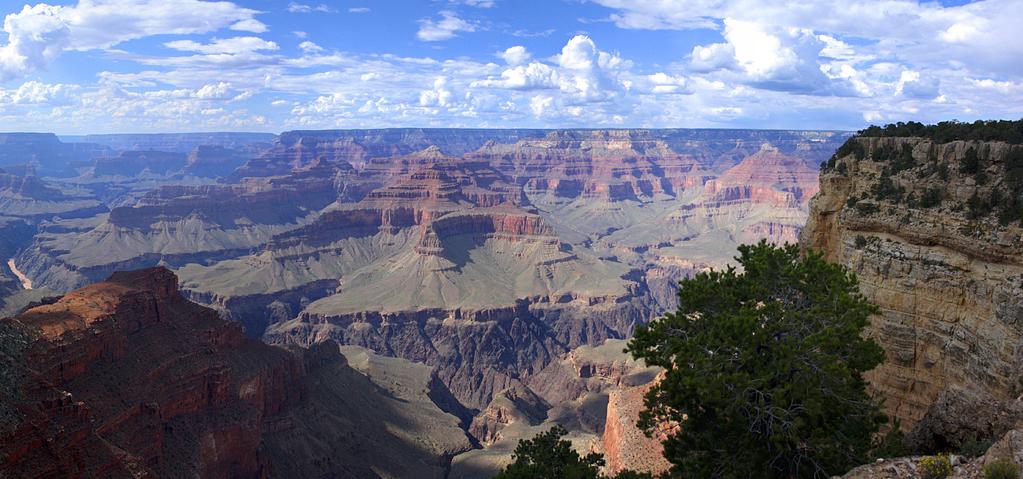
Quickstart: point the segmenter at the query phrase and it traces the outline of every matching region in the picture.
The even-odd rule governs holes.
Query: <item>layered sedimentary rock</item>
[[[204,144],[198,146],[188,153],[183,173],[189,175],[217,178],[229,176],[235,169],[241,166],[253,156],[254,152],[241,149],[233,149],[222,146]]]
[[[61,142],[56,135],[49,133],[1,133],[0,138],[0,168],[7,168],[12,166],[29,165],[35,168],[40,174],[56,176],[71,176],[75,174],[76,167],[84,167],[91,154],[103,149],[95,148],[95,145],[77,147],[73,145]]]
[[[884,396],[886,409],[910,432],[910,440],[923,448],[940,449],[957,446],[968,440],[994,438],[1020,418],[1020,345],[1023,338],[1023,232],[1018,219],[1002,216],[1011,202],[994,200],[1018,190],[1018,180],[1010,170],[1018,167],[1021,147],[998,142],[954,142],[939,144],[923,138],[857,138],[861,153],[842,156],[821,176],[821,193],[812,202],[808,223],[801,240],[805,246],[822,251],[829,260],[845,264],[857,274],[865,297],[882,308],[867,332],[886,349],[886,361],[868,375],[872,388]]]
[[[186,167],[186,156],[180,153],[148,150],[150,151],[125,151],[114,157],[104,157],[93,159],[91,173],[95,176],[135,176],[147,172],[153,175],[166,175]]]
[[[526,192],[537,201],[569,201],[581,197],[593,201],[620,201],[629,199],[650,198],[660,195],[676,195],[684,189],[702,185],[713,174],[700,170],[698,162],[691,155],[680,155],[669,148],[666,142],[650,132],[625,130],[598,131],[553,131],[541,138],[524,139],[512,144],[489,143],[469,157],[484,159],[523,186]]]
[[[17,173],[10,172],[0,169],[0,216],[11,216],[25,218],[31,220],[51,216],[76,217],[89,216],[106,211],[103,204],[86,192],[70,186],[46,181],[35,175],[35,168],[29,168]]]
[[[443,477],[446,458],[470,446],[455,417],[442,412],[428,397],[432,390],[428,386],[399,398],[381,395],[369,379],[350,368],[334,343],[323,343],[309,350],[275,348],[244,337],[238,324],[219,319],[214,311],[184,300],[178,293],[176,277],[164,268],[114,274],[108,281],[95,284],[1,322],[3,378],[0,394],[0,472],[11,477],[394,477]],[[384,421],[405,421],[406,427],[395,432]]]

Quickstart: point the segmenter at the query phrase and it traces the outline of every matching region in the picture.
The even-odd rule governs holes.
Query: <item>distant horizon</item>
[[[857,130],[801,128],[710,127],[592,127],[438,127],[402,126],[371,128],[335,128],[297,129],[283,130],[278,132],[250,130],[192,131],[139,132],[123,132],[66,134],[43,131],[4,131],[0,134],[25,133],[52,133],[58,137],[113,136],[118,135],[190,135],[213,134],[269,134],[278,136],[284,133],[295,132],[359,131],[400,130],[482,130],[489,131],[512,130],[561,131],[621,131],[644,130],[700,130],[741,131],[788,131],[811,132],[829,132],[846,133],[858,131],[872,125],[867,125]]]

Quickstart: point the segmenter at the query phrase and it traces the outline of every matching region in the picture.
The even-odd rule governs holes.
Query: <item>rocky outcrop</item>
[[[992,444],[984,454],[977,458],[970,458],[952,454],[949,458],[952,469],[947,477],[951,479],[981,479],[989,477],[985,473],[985,466],[997,461],[1009,461],[1019,467],[1023,467],[1023,429],[1019,425],[1008,431]],[[929,479],[921,464],[923,456],[886,459],[880,459],[875,463],[857,467],[843,475],[841,479]]]
[[[545,401],[523,385],[515,385],[496,394],[489,404],[474,418],[469,428],[468,432],[484,446],[489,446],[502,439],[502,430],[515,423],[523,423],[533,426],[540,424],[546,419],[547,410],[551,407]]]
[[[910,431],[910,440],[922,448],[939,449],[958,446],[965,440],[997,437],[1018,418],[1020,387],[1020,345],[1023,338],[1023,236],[1018,220],[998,221],[999,210],[1011,203],[991,200],[1015,190],[1014,180],[1007,172],[1009,158],[1020,155],[1020,147],[998,142],[953,142],[940,144],[921,138],[861,138],[855,139],[849,154],[840,156],[821,177],[821,193],[812,201],[809,219],[800,241],[806,246],[823,252],[828,260],[845,264],[858,275],[863,294],[882,309],[867,332],[886,349],[886,361],[867,376],[873,389],[885,397],[885,409]]]
[[[402,405],[408,402],[380,395],[367,378],[348,367],[334,343],[322,343],[308,350],[275,348],[244,337],[238,324],[221,320],[214,311],[182,299],[174,274],[163,268],[113,274],[109,280],[68,294],[55,302],[36,306],[0,324],[4,337],[0,434],[0,473],[14,477],[294,477],[410,477],[411,470],[424,477],[442,477],[446,459],[470,446],[455,417],[446,415],[428,400],[418,401],[413,411]],[[382,422],[399,418],[408,422],[415,439],[404,435],[410,432],[389,430]],[[444,423],[422,423],[417,417],[432,417]]]
[[[644,399],[646,394],[656,381],[644,385],[612,390],[609,394],[606,423],[602,437],[602,443],[608,471],[613,474],[626,470],[656,474],[669,470],[672,465],[664,458],[662,442],[670,435],[670,427],[660,431],[649,437],[637,425],[641,412],[645,409]]]

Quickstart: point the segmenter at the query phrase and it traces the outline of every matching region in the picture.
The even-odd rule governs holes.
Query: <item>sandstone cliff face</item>
[[[868,331],[887,350],[886,362],[868,375],[872,388],[886,397],[886,408],[910,433],[911,440],[922,447],[941,448],[959,445],[966,440],[996,436],[1010,427],[1019,417],[1021,341],[1023,335],[1023,232],[1018,221],[1000,225],[996,215],[1001,202],[985,208],[982,202],[1011,188],[1005,162],[1021,148],[1001,143],[958,142],[936,144],[929,140],[909,138],[858,138],[865,153],[862,160],[851,154],[839,159],[833,168],[821,175],[821,193],[812,201],[809,219],[801,237],[803,245],[823,252],[827,259],[845,264],[859,276],[862,293],[882,309]],[[964,165],[975,153],[980,161],[974,172]]]
[[[310,350],[288,350],[268,346],[245,337],[237,324],[219,319],[214,311],[186,301],[179,295],[176,277],[164,268],[114,274],[109,280],[71,293],[52,303],[39,305],[0,323],[4,338],[0,434],[0,473],[16,477],[289,477],[295,475],[347,477],[406,477],[414,469],[429,477],[443,476],[445,458],[470,446],[455,418],[438,411],[433,417],[447,417],[445,425],[434,423],[417,433],[426,440],[413,441],[383,427],[382,419],[404,418],[415,431],[416,417],[430,415],[424,402],[419,411],[406,411],[401,402],[380,396],[366,378],[349,368],[334,343],[324,343]],[[365,455],[351,449],[361,443],[380,450]]]

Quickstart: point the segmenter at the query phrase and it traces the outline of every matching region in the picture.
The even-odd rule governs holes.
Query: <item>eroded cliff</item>
[[[967,441],[991,439],[1003,433],[1019,419],[1021,341],[1023,337],[1023,242],[1019,211],[1023,147],[999,142],[941,142],[920,138],[858,137],[842,148],[821,175],[821,193],[811,203],[809,219],[800,239],[805,246],[822,251],[829,260],[845,264],[859,276],[862,293],[881,308],[868,331],[887,350],[886,362],[867,375],[873,389],[884,395],[887,412],[899,419],[917,447],[936,449],[958,446]]]

